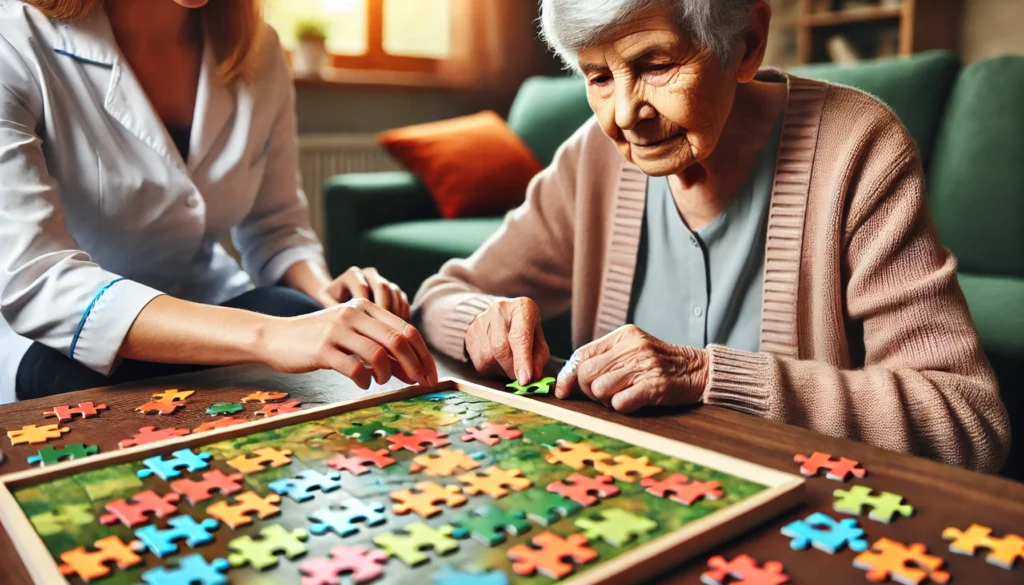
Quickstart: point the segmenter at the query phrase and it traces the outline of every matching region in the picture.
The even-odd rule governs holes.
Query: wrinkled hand
[[[411,311],[408,296],[396,285],[379,274],[375,268],[361,268],[351,267],[328,286],[315,295],[315,299],[326,307],[332,307],[349,301],[353,299],[367,299],[383,309],[392,313],[402,319],[408,321],[411,316]]]
[[[568,398],[576,387],[590,398],[623,413],[633,412],[645,406],[663,405],[670,406],[693,404],[699,402],[702,397],[708,374],[708,358],[704,350],[670,344],[653,337],[634,325],[627,325],[577,350],[558,377],[555,393],[559,399]]]
[[[541,327],[540,311],[534,300],[526,298],[496,300],[485,312],[478,315],[468,329],[465,338],[466,349],[475,368],[482,374],[493,376],[504,375],[525,385],[541,377],[550,357],[550,352]]]

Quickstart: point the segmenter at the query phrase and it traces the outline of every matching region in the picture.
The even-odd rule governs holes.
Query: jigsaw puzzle
[[[867,579],[876,583],[889,579],[905,585],[918,585],[927,578],[936,583],[943,584],[950,582],[950,574],[940,569],[946,563],[942,558],[927,554],[927,547],[923,544],[916,543],[909,546],[882,537],[872,545],[871,550],[860,553],[853,561],[853,566],[867,572]]]

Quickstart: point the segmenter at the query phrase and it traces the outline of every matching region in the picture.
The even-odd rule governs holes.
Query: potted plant
[[[296,76],[301,77],[316,77],[321,75],[322,69],[326,66],[328,55],[326,48],[327,28],[325,23],[315,20],[305,20],[296,24],[296,36],[298,43],[294,53],[292,65]]]

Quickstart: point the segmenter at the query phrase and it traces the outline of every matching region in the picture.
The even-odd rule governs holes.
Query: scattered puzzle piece
[[[864,530],[860,528],[856,519],[845,519],[838,521],[823,513],[818,512],[812,514],[805,519],[792,522],[781,529],[781,534],[792,539],[789,547],[794,550],[804,550],[809,546],[833,555],[846,546],[856,552],[862,552],[867,549],[869,543],[863,538]]]
[[[595,465],[611,460],[612,456],[602,451],[595,450],[591,445],[585,442],[577,443],[562,443],[550,449],[544,460],[553,465],[558,464],[564,464],[578,471],[590,464]]]
[[[157,567],[146,571],[142,574],[142,580],[148,585],[224,585],[228,584],[228,578],[224,573],[231,567],[226,559],[219,558],[208,562],[199,554],[192,554],[182,558],[176,568]]]
[[[738,555],[728,562],[721,556],[714,556],[708,560],[709,570],[701,574],[701,582],[705,585],[724,585],[730,577],[737,580],[745,585],[781,585],[789,582],[789,576],[783,573],[784,568],[781,563],[774,561],[766,562],[763,567],[759,566],[755,560],[747,555]]]
[[[207,408],[206,413],[211,416],[228,415],[232,415],[245,410],[243,405],[235,403],[216,403]]]
[[[688,477],[679,473],[673,473],[663,480],[645,479],[640,482],[647,492],[660,498],[664,498],[668,493],[671,500],[689,506],[702,499],[711,500],[717,500],[724,495],[720,482],[715,481],[703,482],[694,480],[690,481]]]
[[[156,401],[168,403],[180,402],[185,400],[195,393],[193,390],[183,391],[175,389],[171,389],[163,392],[152,395],[152,398]]]
[[[428,518],[441,512],[441,509],[434,504],[443,503],[451,507],[456,507],[463,504],[468,500],[461,493],[461,489],[457,486],[442,486],[433,482],[418,482],[415,486],[415,492],[411,490],[392,491],[389,498],[398,503],[393,506],[393,511],[400,516],[412,512],[424,518]]]
[[[212,542],[214,538],[210,533],[218,528],[220,522],[209,517],[197,523],[190,515],[180,515],[168,520],[168,528],[160,529],[155,525],[147,525],[135,531],[136,538],[140,541],[155,555],[160,558],[176,553],[178,549],[177,540],[185,540],[187,547],[194,548]]]
[[[31,516],[30,520],[39,536],[50,536],[93,523],[96,519],[90,504],[69,504],[58,506],[57,512],[49,511]]]
[[[395,532],[383,534],[373,538],[373,542],[391,556],[395,556],[411,568],[428,560],[428,555],[424,553],[424,549],[432,549],[439,555],[443,555],[458,549],[458,542],[450,537],[453,531],[451,525],[443,525],[435,529],[426,523],[418,522],[401,528],[406,534],[399,534]]]
[[[259,531],[260,536],[258,540],[247,535],[233,539],[228,544],[228,548],[234,552],[227,557],[229,562],[234,568],[248,564],[258,571],[278,565],[277,555],[282,554],[291,559],[307,553],[307,548],[303,542],[308,538],[308,533],[304,530],[298,529],[289,531],[280,525],[269,525]]]
[[[614,481],[612,477],[604,475],[595,477],[590,477],[575,472],[563,481],[553,482],[546,487],[548,492],[556,493],[570,499],[584,507],[593,505],[600,499],[610,498],[618,494],[621,490],[614,485]]]
[[[483,493],[497,499],[506,496],[509,492],[508,488],[517,491],[522,491],[533,485],[532,481],[522,476],[522,471],[518,469],[504,470],[496,466],[490,466],[481,473],[473,472],[459,476],[458,480],[464,484],[463,492],[473,495]]]
[[[386,522],[385,506],[378,502],[365,503],[362,499],[350,498],[339,503],[312,513],[308,517],[313,523],[309,531],[315,535],[321,535],[329,531],[334,533],[341,537],[347,537],[358,532],[361,525],[375,526]]]
[[[301,411],[300,405],[302,401],[294,400],[289,401],[278,404],[269,404],[265,406],[260,410],[256,411],[253,415],[269,418],[283,414],[288,414]]]
[[[890,578],[904,585],[916,585],[922,583],[927,577],[939,584],[949,583],[950,574],[940,570],[945,561],[940,557],[928,555],[926,546],[918,543],[912,544],[908,547],[902,544],[882,537],[873,544],[870,551],[860,553],[853,561],[853,567],[867,571],[867,580],[878,583]]]
[[[269,494],[265,497],[261,497],[254,492],[250,491],[234,496],[235,504],[230,504],[226,501],[217,502],[208,506],[206,510],[207,515],[216,519],[233,529],[253,523],[252,515],[256,515],[261,520],[277,515],[280,511],[278,504],[282,501],[278,494]]]
[[[831,454],[815,452],[809,457],[800,453],[794,456],[794,462],[802,463],[800,470],[802,475],[810,477],[817,476],[823,468],[828,470],[826,477],[832,480],[844,482],[852,475],[858,478],[864,478],[867,470],[859,466],[859,462],[843,457],[833,461]]]
[[[584,437],[574,432],[567,425],[559,424],[546,424],[536,428],[525,431],[523,438],[528,442],[541,445],[550,448],[556,447],[560,442],[571,443],[576,443],[582,441]]]
[[[498,424],[490,422],[485,422],[479,428],[475,427],[470,427],[466,429],[466,434],[461,437],[462,442],[478,441],[486,444],[490,446],[494,446],[500,443],[504,439],[510,440],[518,438],[522,436],[522,432],[517,430],[511,429],[509,424]]]
[[[8,436],[11,441],[12,446],[26,443],[31,444],[40,444],[55,439],[59,439],[63,433],[70,432],[70,428],[64,427],[60,427],[56,424],[39,426],[33,425],[25,425],[21,429],[7,432]]]
[[[299,569],[305,576],[302,581],[302,585],[337,585],[342,582],[341,575],[348,573],[352,582],[356,584],[372,581],[383,575],[383,565],[389,554],[381,550],[368,550],[362,547],[335,546],[330,550],[331,559],[319,558],[309,559],[299,565]]]
[[[398,429],[386,426],[379,421],[366,422],[354,421],[351,427],[345,428],[340,431],[344,436],[351,438],[355,438],[360,442],[365,443],[370,442],[378,438],[400,433]]]
[[[266,391],[256,391],[241,399],[240,402],[245,403],[254,402],[267,403],[285,399],[290,395],[286,392]]]
[[[241,455],[237,456],[227,461],[226,464],[236,470],[246,475],[259,472],[266,470],[268,466],[275,468],[291,464],[292,451],[287,449],[278,450],[272,447],[264,447],[253,451],[250,455],[253,456]]]
[[[953,527],[948,527],[942,532],[943,539],[952,541],[949,547],[950,551],[956,554],[974,556],[980,547],[991,550],[986,558],[986,562],[1010,571],[1018,558],[1024,560],[1024,538],[1015,534],[1009,534],[1002,538],[991,537],[992,528],[972,523],[965,532]]]
[[[135,411],[148,415],[156,414],[165,415],[171,415],[184,406],[184,402],[173,402],[151,401],[136,408]]]
[[[639,479],[647,479],[662,472],[663,468],[649,464],[649,458],[645,456],[637,458],[626,455],[618,455],[613,458],[614,463],[603,460],[595,462],[594,467],[600,474],[610,476],[617,480],[625,482],[635,482]]]
[[[100,516],[100,522],[105,525],[110,525],[120,522],[129,529],[150,521],[150,514],[161,519],[177,513],[180,496],[176,493],[168,493],[162,496],[151,490],[147,490],[136,494],[130,498],[130,501],[123,499],[107,503],[105,507],[107,513]]]
[[[636,539],[657,529],[658,523],[651,519],[633,514],[621,509],[610,508],[576,520],[575,525],[582,530],[583,534],[590,540],[602,539],[609,544],[615,547],[623,547]]]
[[[415,453],[422,453],[425,449],[424,445],[429,445],[435,447],[442,447],[447,446],[451,443],[446,439],[446,435],[429,429],[419,429],[409,434],[405,433],[387,436],[386,440],[390,443],[389,447],[391,451],[397,451],[404,448]]]
[[[39,450],[37,455],[27,457],[27,463],[31,465],[38,463],[42,466],[54,464],[66,459],[80,459],[99,452],[99,448],[95,445],[87,447],[84,443],[67,444],[63,449],[56,449],[51,445]]]
[[[414,458],[409,468],[410,472],[415,473],[422,471],[428,475],[443,477],[449,477],[457,473],[471,471],[480,467],[480,463],[463,450],[441,448],[434,455],[428,454],[419,455]]]
[[[368,464],[372,464],[380,468],[384,468],[395,463],[395,459],[388,456],[389,452],[387,449],[373,450],[363,447],[358,447],[351,450],[350,456],[346,456],[341,454],[336,455],[327,462],[327,466],[338,471],[347,471],[355,475],[361,475],[369,472]]]
[[[571,561],[577,564],[584,564],[594,560],[599,556],[596,551],[586,546],[589,541],[583,534],[571,534],[565,539],[551,532],[546,531],[534,537],[531,545],[519,544],[508,550],[508,558],[514,561],[513,570],[517,575],[528,576],[538,572],[547,577],[557,580],[564,578],[573,572],[573,565],[566,561]]]
[[[529,490],[515,495],[525,503],[520,508],[526,512],[529,519],[543,526],[548,526],[581,510],[581,505],[569,499],[554,493],[537,490]]]
[[[879,522],[890,523],[897,514],[909,517],[915,512],[913,506],[904,503],[903,496],[888,492],[883,492],[877,496],[872,495],[873,490],[869,487],[860,485],[851,487],[849,491],[838,489],[832,493],[836,499],[833,506],[837,512],[852,515],[860,515],[865,506],[872,508],[868,518]]]
[[[526,519],[526,513],[521,511],[505,511],[495,505],[487,505],[476,508],[455,522],[453,534],[455,538],[465,538],[470,536],[491,548],[505,541],[507,535],[516,536],[530,530],[530,523]]]
[[[85,418],[99,417],[100,411],[109,410],[105,403],[95,404],[92,402],[85,402],[79,403],[77,407],[65,406],[56,406],[51,410],[43,412],[43,418],[49,418],[56,417],[59,423],[71,421],[75,415]]]
[[[519,395],[545,395],[549,393],[551,388],[556,382],[556,378],[552,377],[546,377],[541,380],[525,385],[521,385],[516,381],[509,383],[506,387],[510,389],[515,390],[514,394]]]
[[[171,489],[180,494],[186,496],[190,504],[194,506],[198,503],[211,499],[215,491],[225,496],[239,492],[243,489],[242,482],[244,476],[240,474],[225,475],[221,470],[213,470],[203,474],[203,481],[197,481],[190,479],[184,479],[175,481],[170,484]]]
[[[499,570],[493,570],[485,572],[474,573],[470,573],[457,570],[450,566],[446,566],[434,573],[432,577],[434,585],[509,585],[509,580],[506,574]]]
[[[111,536],[96,540],[93,546],[96,550],[88,553],[84,547],[80,547],[61,553],[60,558],[63,564],[58,568],[65,577],[76,575],[86,583],[104,577],[109,574],[111,570],[107,563],[116,563],[119,569],[123,570],[141,564],[144,560],[136,553],[142,550],[142,544],[135,540],[126,544],[117,536]]]
[[[276,480],[269,483],[268,488],[279,495],[286,496],[299,503],[312,499],[314,489],[325,493],[341,488],[340,482],[341,474],[333,473],[325,474],[316,470],[309,469],[302,471],[294,478]]]
[[[235,417],[225,417],[212,421],[205,422],[193,430],[194,433],[201,433],[221,428],[224,428],[250,422],[246,419]]]
[[[133,438],[121,440],[118,444],[119,448],[127,448],[147,444],[166,439],[185,436],[190,433],[189,429],[173,429],[173,428],[157,430],[155,426],[147,426],[139,429]]]
[[[165,481],[180,477],[182,468],[191,473],[209,468],[208,460],[212,457],[209,453],[195,453],[189,449],[182,449],[173,452],[171,458],[165,460],[160,456],[151,457],[144,460],[143,464],[147,468],[138,471],[136,476],[142,479],[155,475]]]

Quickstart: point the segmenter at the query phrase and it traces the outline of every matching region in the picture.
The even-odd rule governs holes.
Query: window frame
[[[367,39],[367,52],[361,55],[348,55],[329,53],[329,61],[333,69],[366,70],[413,73],[437,74],[442,59],[389,55],[384,49],[384,0],[366,0],[368,34]]]

